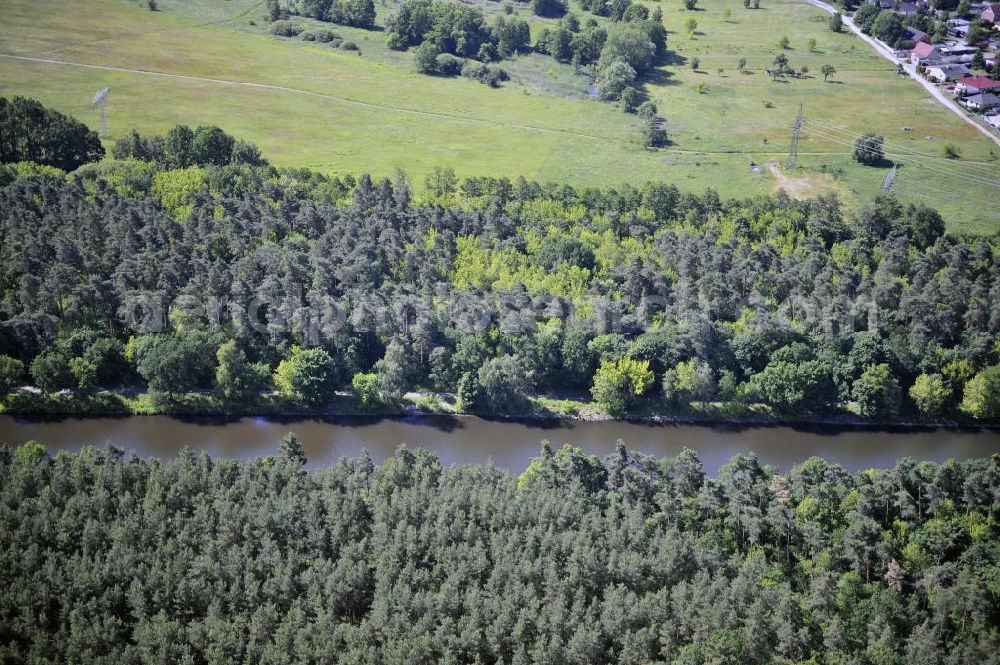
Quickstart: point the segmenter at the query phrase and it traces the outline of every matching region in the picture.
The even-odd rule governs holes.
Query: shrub
[[[480,60],[487,63],[492,62],[498,59],[496,47],[492,43],[484,42],[478,52],[476,57]]]
[[[623,111],[630,113],[635,112],[640,100],[640,92],[635,87],[629,86],[623,90],[622,94],[620,99]]]
[[[436,59],[436,69],[439,74],[445,76],[455,76],[460,74],[466,62],[465,59],[446,53],[440,53]]]
[[[531,407],[528,396],[534,387],[531,377],[524,372],[519,363],[513,356],[508,355],[486,361],[478,370],[479,393],[476,405],[490,413],[524,413]]]
[[[0,397],[1,397],[15,387],[22,381],[24,374],[24,365],[20,360],[4,355],[0,355]]]
[[[612,415],[621,415],[634,406],[637,398],[643,395],[654,382],[654,374],[649,369],[649,361],[641,361],[631,358],[622,358],[615,362],[605,361],[594,375],[591,393],[594,399]]]
[[[408,47],[407,39],[401,34],[397,32],[389,32],[387,36],[387,46],[390,50],[405,51]]]
[[[919,412],[926,417],[934,418],[938,417],[945,412],[952,393],[943,376],[936,374],[920,374],[909,390],[909,394]]]
[[[339,367],[335,360],[324,350],[319,348],[299,349],[294,347],[290,356],[280,362],[274,374],[274,383],[283,393],[293,395],[310,405],[317,406],[327,403],[334,395],[334,391],[339,381]]]
[[[892,419],[898,414],[901,398],[901,391],[896,380],[887,364],[870,365],[852,387],[852,395],[856,401],[860,415],[867,419]]]
[[[602,99],[609,100],[616,100],[620,98],[624,90],[636,80],[636,71],[624,61],[618,60],[603,68],[597,79],[597,88]]]
[[[988,367],[977,374],[966,384],[961,408],[972,417],[981,420],[1000,420],[1000,366]]]
[[[509,80],[509,75],[506,70],[498,66],[492,65],[487,67],[487,76],[484,82],[492,87],[497,87],[504,81]]]
[[[335,31],[324,29],[313,31],[308,31],[301,33],[300,38],[306,41],[312,41],[324,43],[329,43],[340,37]]]
[[[436,67],[439,50],[436,44],[430,40],[426,40],[420,44],[415,51],[415,63],[416,69],[419,73],[428,74],[433,74],[437,73]]]
[[[468,413],[478,409],[482,398],[482,388],[479,382],[477,373],[469,371],[463,374],[458,384],[457,393],[457,407],[460,412],[464,413]]]
[[[352,390],[359,405],[363,408],[370,408],[378,405],[381,401],[382,396],[380,388],[378,375],[374,373],[356,373],[352,379]]]
[[[855,162],[866,165],[874,166],[879,164],[884,160],[883,143],[884,141],[882,136],[871,133],[866,133],[855,140],[852,156]]]
[[[643,130],[643,139],[644,145],[648,148],[653,148],[663,146],[667,141],[667,132],[661,126],[658,118],[654,117],[648,120]]]
[[[484,76],[488,66],[479,62],[470,60],[465,63],[460,73],[464,77],[479,80]]]
[[[281,37],[294,37],[303,32],[303,29],[290,21],[284,20],[280,20],[273,23],[270,29],[271,34]]]
[[[352,51],[358,51],[360,50],[357,44],[352,41],[343,41],[340,46],[341,50]]]
[[[509,79],[509,76],[505,70],[495,65],[489,65],[474,61],[467,61],[463,67],[460,74],[464,77],[476,80],[492,87],[497,87],[501,82]]]

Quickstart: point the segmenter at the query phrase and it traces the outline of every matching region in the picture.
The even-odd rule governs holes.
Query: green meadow
[[[161,132],[178,123],[220,125],[232,134],[259,144],[269,159],[278,166],[306,166],[326,172],[386,175],[403,168],[418,184],[435,166],[453,167],[459,176],[492,175],[596,185],[663,180],[688,190],[716,189],[722,196],[746,196],[775,191],[780,185],[798,197],[836,190],[850,207],[859,205],[880,190],[886,170],[855,165],[849,157],[851,137],[865,131],[879,132],[891,146],[886,153],[904,161],[894,188],[902,200],[921,200],[942,210],[953,230],[994,232],[1000,228],[991,183],[998,180],[1000,149],[938,104],[914,82],[897,77],[892,66],[851,35],[830,32],[826,14],[798,0],[764,0],[759,10],[746,9],[737,0],[703,0],[696,11],[684,11],[680,2],[646,3],[663,9],[672,59],[655,71],[645,88],[664,116],[672,144],[656,151],[642,148],[638,118],[587,97],[588,78],[546,56],[534,54],[503,63],[513,77],[498,90],[468,80],[431,77],[415,74],[411,54],[387,50],[384,33],[323,24],[359,45],[360,53],[268,35],[262,2],[247,0],[159,0],[156,13],[134,0],[5,0],[0,6],[0,51],[3,55],[65,62],[69,64],[0,57],[0,95],[30,95],[95,127],[99,120],[89,101],[99,87],[110,84],[108,146],[128,131]],[[763,72],[778,52],[778,38],[788,36],[790,66],[810,70],[804,78],[774,82]],[[793,122],[801,102],[807,119],[800,142],[800,169],[784,171]],[[380,23],[395,10],[392,2],[377,3]],[[944,159],[944,145],[956,146],[962,158]],[[819,72],[825,63],[838,69],[827,83]],[[501,5],[483,0],[484,11],[496,13]],[[690,17],[699,24],[692,35],[683,26]],[[740,57],[747,58],[747,73],[736,72]],[[517,13],[530,19],[530,11],[519,5]],[[531,19],[537,32],[547,21]],[[321,24],[294,19],[313,28]]]

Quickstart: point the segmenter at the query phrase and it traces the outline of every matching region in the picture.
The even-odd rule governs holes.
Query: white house
[[[981,93],[966,97],[961,101],[970,109],[978,111],[982,111],[997,107],[1000,103],[1000,97],[992,93]]]
[[[959,79],[968,75],[969,69],[963,65],[958,65],[950,64],[948,65],[933,65],[926,68],[926,75],[928,79],[939,83],[943,83],[954,80]]]

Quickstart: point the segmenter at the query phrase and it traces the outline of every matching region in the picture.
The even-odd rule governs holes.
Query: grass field
[[[362,55],[266,34],[262,3],[255,0],[160,0],[157,13],[135,0],[5,0],[0,6],[0,54],[73,63],[68,65],[0,57],[0,95],[29,94],[96,127],[97,115],[88,102],[96,88],[111,84],[109,144],[129,130],[162,131],[179,122],[220,125],[239,137],[257,142],[274,164],[308,166],[327,172],[388,174],[401,167],[418,182],[435,166],[452,166],[459,175],[505,175],[597,185],[663,180],[692,191],[712,187],[727,197],[774,191],[780,184],[802,196],[833,190],[852,206],[878,192],[886,171],[853,165],[846,143],[863,130],[881,132],[906,161],[894,186],[904,200],[921,199],[942,210],[954,230],[997,231],[1000,218],[990,183],[998,178],[998,148],[935,102],[914,82],[897,78],[891,66],[853,36],[829,32],[824,13],[797,0],[765,0],[760,10],[746,10],[738,0],[702,0],[698,12],[683,11],[679,2],[662,3],[674,60],[656,71],[646,89],[665,117],[672,144],[664,150],[643,150],[636,118],[585,96],[586,79],[546,56],[532,55],[505,64],[515,78],[498,91],[468,80],[427,77],[414,73],[411,54],[388,51],[383,32],[328,26],[360,45]],[[801,169],[786,173],[776,166],[752,171],[749,162],[783,164],[787,155],[791,124],[802,102],[807,120],[801,139]],[[777,41],[786,33],[793,48],[786,52],[793,67],[811,69],[807,79],[773,82],[762,72],[778,51]],[[835,82],[824,83],[819,71],[824,62],[836,66]],[[957,146],[963,158],[944,160],[945,144]],[[682,27],[689,16],[700,24],[692,37]],[[743,55],[752,74],[736,73],[736,62]],[[382,22],[394,5],[384,1],[377,5]],[[815,53],[806,49],[808,38],[817,39]],[[697,72],[689,66],[695,56],[701,61]],[[482,2],[496,12],[497,3]]]

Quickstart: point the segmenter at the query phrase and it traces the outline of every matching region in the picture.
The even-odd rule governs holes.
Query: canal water
[[[297,433],[312,467],[336,462],[341,457],[354,457],[363,447],[380,463],[401,443],[434,451],[444,465],[494,463],[519,474],[540,450],[540,441],[547,439],[556,447],[568,442],[600,457],[612,453],[617,439],[622,439],[628,447],[660,457],[676,455],[684,446],[697,450],[708,472],[713,473],[734,455],[755,450],[762,462],[786,470],[811,456],[819,456],[852,470],[892,467],[901,456],[934,461],[988,456],[1000,452],[1000,430],[952,429],[878,430],[859,428],[764,426],[760,427],[620,422],[494,420],[468,416],[457,417],[349,418],[181,418],[165,416],[135,416],[119,418],[69,418],[50,420],[0,416],[0,443],[17,445],[31,439],[45,444],[51,453],[108,443],[142,457],[174,458],[184,445],[220,457],[250,460],[276,452],[279,439],[289,431]]]

